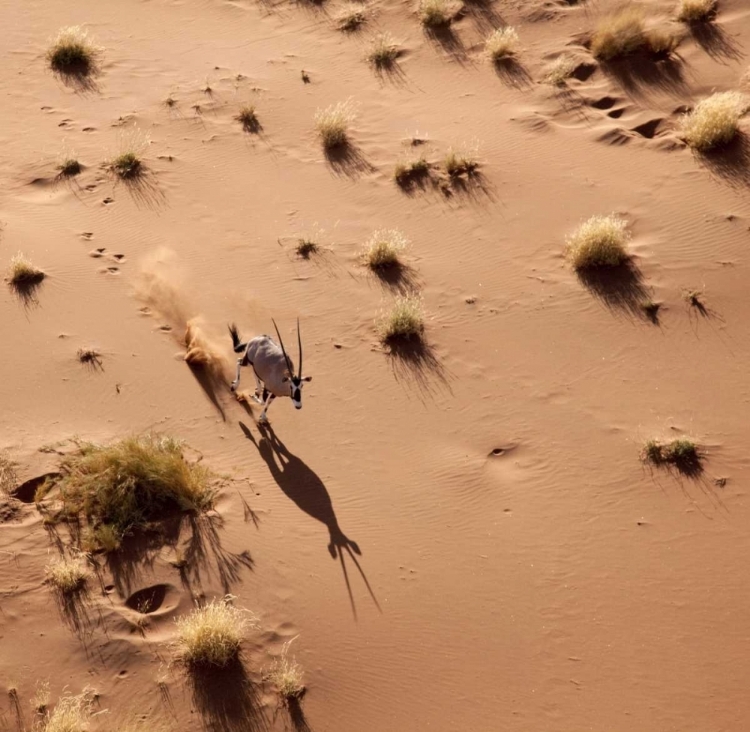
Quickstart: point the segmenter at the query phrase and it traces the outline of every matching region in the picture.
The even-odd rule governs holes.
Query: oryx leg
[[[239,358],[237,362],[236,378],[232,383],[230,388],[233,393],[237,388],[239,384],[242,365],[243,365],[243,358]]]
[[[264,404],[264,408],[259,418],[259,422],[267,423],[268,421],[267,415],[267,411],[271,404],[275,398],[275,395],[269,392],[269,393]]]
[[[256,382],[255,401],[259,403],[263,403],[262,401],[262,397],[264,390],[264,386],[257,374],[254,371],[255,380]]]

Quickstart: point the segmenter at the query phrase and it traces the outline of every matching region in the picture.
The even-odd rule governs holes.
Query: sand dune
[[[3,286],[0,447],[16,465],[0,507],[0,730],[33,730],[64,694],[92,690],[89,730],[113,730],[138,718],[148,730],[439,731],[742,730],[749,719],[746,604],[748,437],[748,237],[750,231],[748,121],[728,145],[706,154],[691,150],[681,136],[681,117],[710,93],[747,92],[750,9],[742,0],[720,0],[712,20],[690,25],[676,21],[676,0],[645,2],[645,26],[679,34],[675,52],[596,60],[589,34],[618,5],[608,0],[465,0],[446,27],[422,28],[416,3],[364,2],[365,21],[351,33],[336,28],[344,2],[122,0],[117,3],[0,0],[6,48],[0,112],[0,259],[5,267],[21,251],[46,277],[27,291]],[[36,488],[82,440],[104,443],[149,431],[173,435],[220,478],[221,494],[210,512],[166,521],[156,541],[130,536],[125,550],[90,557],[87,589],[67,601],[44,582],[47,563],[76,546],[76,533],[34,505]],[[234,321],[245,337],[279,329],[295,360],[297,316],[305,348],[304,408],[276,399],[267,429],[256,424],[260,408],[228,391],[236,360],[226,325]],[[243,641],[240,665],[194,675],[175,662],[176,618],[227,593],[260,619]],[[628,222],[627,263],[611,271],[576,272],[565,258],[566,240],[583,220],[611,213]],[[394,350],[380,344],[375,322],[400,294],[419,293],[426,313],[423,342]],[[83,26],[100,49],[89,75],[54,73],[45,57],[52,37],[71,24]],[[380,276],[363,265],[362,250],[374,230],[398,229],[408,240],[403,269]],[[315,111],[348,100],[357,108],[343,148],[325,151],[315,131]],[[686,437],[700,448],[699,470],[642,461],[643,444]],[[292,638],[289,652],[304,670],[305,696],[285,706],[267,674]],[[483,48],[490,31],[508,25],[519,34],[514,54],[494,66]],[[372,42],[388,32],[399,53],[380,68],[368,60]],[[137,174],[122,176],[112,160],[132,146],[141,160]],[[478,167],[451,176],[445,165],[449,150],[467,155]],[[394,180],[396,165],[424,158],[425,165],[403,185]],[[572,59],[559,86],[544,80],[559,57]],[[254,107],[258,125],[249,128],[236,119],[244,105]],[[95,349],[102,368],[79,362],[79,349]],[[296,253],[300,238],[313,238],[319,249],[305,257]],[[34,710],[34,696],[49,684],[48,711]],[[61,176],[59,164],[78,159],[81,172]]]

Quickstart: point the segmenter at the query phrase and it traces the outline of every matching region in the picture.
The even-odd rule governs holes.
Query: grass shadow
[[[743,131],[738,131],[733,140],[718,149],[702,153],[694,152],[695,157],[712,175],[733,188],[744,189],[750,187],[750,139]]]
[[[264,732],[270,728],[264,712],[258,687],[249,676],[241,659],[237,658],[226,667],[189,667],[188,676],[194,704],[204,723],[205,727],[213,732]]]
[[[427,341],[424,336],[407,338],[403,337],[390,337],[383,343],[395,376],[399,380],[407,380],[416,384],[422,394],[433,394],[435,382],[444,387],[448,387],[447,375],[444,367],[436,355],[434,349]]]
[[[441,188],[442,193],[446,197],[459,196],[470,200],[476,203],[488,200],[494,202],[496,199],[494,188],[490,183],[486,176],[478,169],[473,170],[459,174],[448,176],[447,181],[443,181]]]
[[[407,78],[398,60],[404,55],[403,49],[396,52],[395,58],[383,60],[379,62],[373,62],[373,66],[376,76],[383,82],[389,82],[398,86],[405,86],[407,82]]]
[[[626,92],[635,97],[644,96],[647,92],[655,90],[675,95],[685,96],[689,91],[684,75],[683,61],[677,54],[665,55],[657,55],[647,52],[638,52],[625,57],[614,59],[601,63],[602,70],[619,84]]]
[[[533,78],[522,63],[512,57],[505,57],[493,61],[492,65],[498,77],[507,85],[513,88],[521,90],[530,88],[533,83]]]
[[[586,288],[610,310],[632,317],[642,319],[647,317],[643,304],[649,300],[650,294],[639,269],[631,259],[620,265],[605,267],[594,267],[578,270],[576,273],[579,280]]]
[[[463,15],[471,18],[479,32],[486,36],[491,32],[506,25],[506,23],[502,16],[496,11],[495,6],[496,0],[466,0],[461,11]]]
[[[99,92],[99,87],[97,81],[97,77],[101,74],[101,69],[99,65],[96,61],[92,60],[88,62],[74,63],[67,64],[65,68],[53,68],[53,73],[58,80],[65,86],[80,94],[93,94]]]
[[[371,270],[380,283],[396,294],[403,295],[407,295],[416,292],[419,287],[419,279],[416,270],[409,265],[402,262],[397,262],[392,265],[387,267],[380,267]]]
[[[709,21],[689,23],[690,33],[697,45],[713,59],[720,62],[737,61],[744,57],[741,47],[735,41],[721,26]]]
[[[163,208],[166,203],[166,196],[158,184],[156,174],[142,163],[135,172],[125,177],[116,176],[116,184],[123,184],[138,208],[145,208],[156,210]]]
[[[22,281],[13,281],[9,282],[9,288],[23,306],[27,310],[40,305],[37,294],[46,277],[44,273],[39,273],[37,276],[24,278]]]
[[[467,63],[469,59],[465,46],[458,35],[450,24],[431,27],[424,30],[428,38],[453,60],[463,65]]]
[[[273,478],[283,493],[305,513],[325,525],[329,533],[328,551],[332,558],[340,561],[353,615],[357,617],[356,608],[344,556],[345,552],[357,569],[374,604],[381,609],[357,557],[362,553],[357,543],[346,536],[340,527],[333,506],[332,500],[322,479],[302,460],[291,452],[278,437],[270,425],[258,425],[261,435],[258,441],[247,426],[240,422],[240,426],[246,438],[252,442],[267,465]]]
[[[347,141],[340,145],[330,148],[325,149],[324,152],[327,163],[336,175],[344,176],[355,180],[366,174],[374,172],[377,169],[371,165],[359,148],[352,143]]]

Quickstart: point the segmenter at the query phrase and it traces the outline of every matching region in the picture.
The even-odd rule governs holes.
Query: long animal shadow
[[[258,425],[262,435],[260,440],[256,440],[249,428],[240,421],[240,426],[245,436],[252,442],[267,465],[272,476],[279,487],[302,511],[325,525],[329,532],[328,551],[334,560],[339,558],[353,614],[357,619],[357,613],[344,555],[346,553],[357,568],[371,598],[378,610],[382,611],[366,576],[357,558],[362,553],[357,543],[346,536],[339,525],[330,496],[321,478],[300,458],[291,453],[269,425]]]

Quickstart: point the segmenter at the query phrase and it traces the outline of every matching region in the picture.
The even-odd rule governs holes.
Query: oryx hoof
[[[258,424],[268,425],[269,423],[268,417],[262,414],[261,414],[258,420]]]
[[[232,382],[230,386],[230,388],[231,392],[235,392],[237,388],[238,385],[237,382]]]

